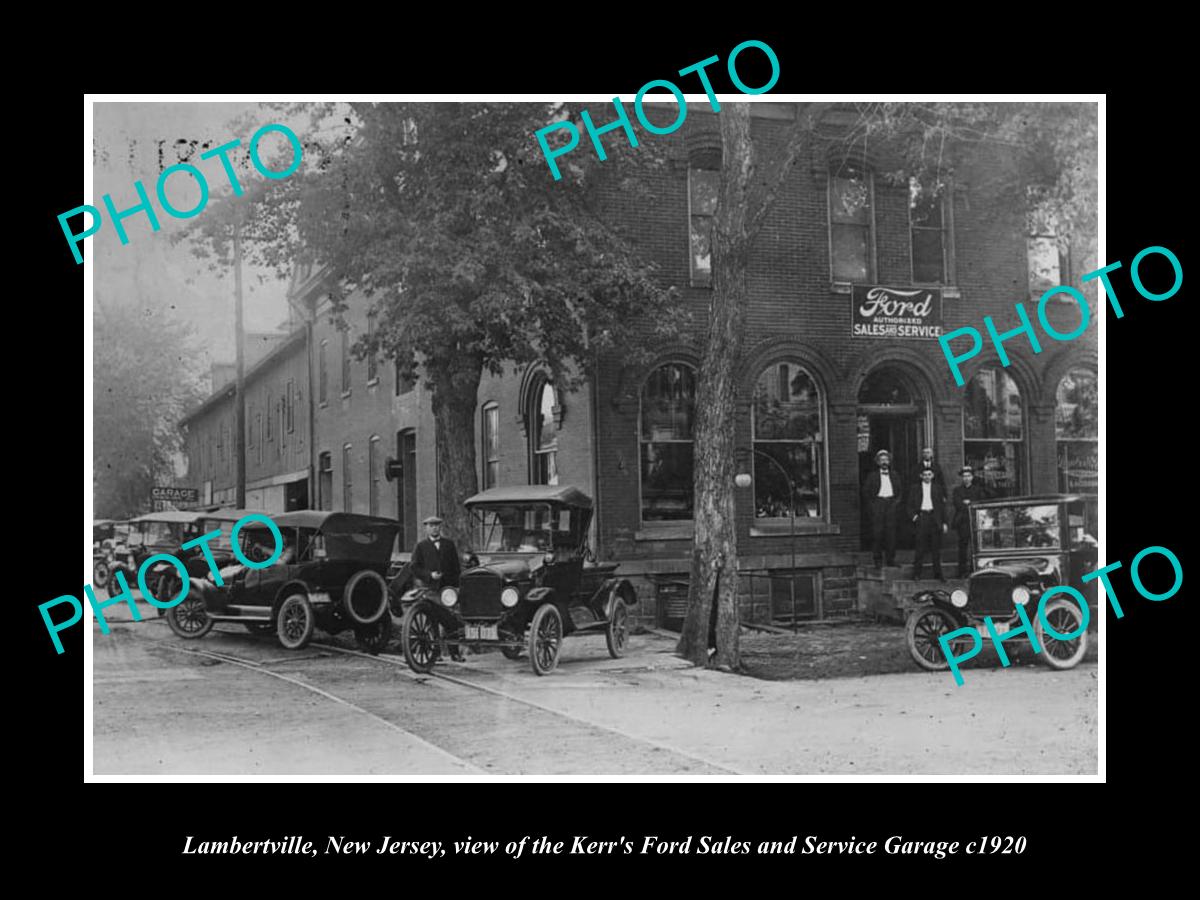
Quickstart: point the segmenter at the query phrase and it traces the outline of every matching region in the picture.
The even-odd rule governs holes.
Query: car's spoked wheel
[[[923,668],[933,671],[945,670],[949,668],[949,663],[942,650],[940,638],[947,633],[959,627],[957,622],[946,612],[935,607],[916,610],[909,617],[906,628],[907,643],[912,657],[917,664]],[[957,639],[951,643],[956,655],[960,655],[966,642],[962,639]]]
[[[1042,650],[1042,655],[1048,665],[1059,670],[1073,667],[1081,661],[1086,653],[1088,644],[1088,634],[1085,629],[1078,637],[1065,640],[1056,638],[1047,632],[1042,622],[1042,616],[1037,616],[1035,622],[1035,633]],[[1060,634],[1070,634],[1078,630],[1083,620],[1081,610],[1074,602],[1064,599],[1050,601],[1044,611],[1044,616],[1050,627]]]
[[[558,609],[551,603],[547,603],[538,608],[531,623],[529,635],[529,650],[531,665],[536,675],[543,675],[550,673],[557,665],[563,634],[563,623]]]
[[[392,619],[390,613],[386,611],[379,620],[371,625],[355,627],[355,634],[357,642],[360,648],[369,653],[376,655],[386,648],[392,633]]]
[[[310,602],[304,593],[296,593],[285,598],[278,611],[276,631],[278,639],[283,647],[290,650],[302,649],[311,639],[315,626],[314,617]]]
[[[620,658],[623,654],[628,632],[628,613],[626,605],[623,599],[619,597],[614,600],[609,621],[606,628],[606,640],[608,651],[613,658]]]
[[[401,643],[405,660],[413,671],[424,673],[431,671],[439,655],[440,639],[440,628],[424,602],[417,602],[407,609],[401,622]]]
[[[102,588],[107,588],[108,582],[110,577],[111,571],[107,563],[103,561],[95,562],[93,576],[93,585]]]
[[[169,627],[178,636],[185,639],[195,639],[203,637],[213,628],[214,621],[208,614],[204,600],[200,597],[194,596],[188,596],[180,603],[166,611],[166,616]]]

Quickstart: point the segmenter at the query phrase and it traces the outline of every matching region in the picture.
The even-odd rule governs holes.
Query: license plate
[[[469,640],[498,640],[498,625],[473,625],[467,624],[465,627],[465,637]]]
[[[1007,633],[1010,629],[1009,623],[1000,623],[994,622],[992,626],[997,634],[1002,634]],[[988,637],[989,633],[986,626],[980,625],[982,626],[977,626],[977,630],[980,635],[984,637]]]

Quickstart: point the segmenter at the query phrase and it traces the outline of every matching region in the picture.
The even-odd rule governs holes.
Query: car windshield
[[[478,545],[484,553],[523,552],[536,552],[552,550],[553,544],[554,512],[548,504],[515,506],[511,505],[476,507],[471,511],[480,536]]]
[[[183,523],[156,521],[143,521],[135,524],[135,530],[131,535],[131,541],[135,543],[148,544],[169,544],[182,543]]]
[[[1011,506],[975,509],[977,548],[981,551],[1004,549],[1045,548],[1055,549],[1059,547],[1060,535],[1059,507],[1052,505]]]
[[[232,546],[231,541],[232,521],[225,519],[203,519],[198,525],[197,535],[219,531],[219,535],[208,542],[208,546],[212,548],[231,552]]]

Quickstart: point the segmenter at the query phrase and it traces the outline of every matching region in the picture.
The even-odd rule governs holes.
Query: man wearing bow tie
[[[449,586],[457,588],[459,584],[460,566],[458,551],[453,541],[441,534],[443,519],[436,516],[430,516],[423,521],[426,531],[426,537],[417,544],[412,554],[411,561],[412,574],[416,580],[439,591],[443,588]],[[457,645],[450,645],[451,658],[459,662],[463,659]]]
[[[878,568],[882,566],[886,555],[886,565],[895,566],[896,526],[899,505],[902,500],[902,481],[890,466],[890,453],[882,448],[875,454],[876,470],[868,475],[863,485],[863,504],[869,512],[869,517],[874,564]]]

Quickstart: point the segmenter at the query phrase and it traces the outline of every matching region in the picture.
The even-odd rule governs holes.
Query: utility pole
[[[235,332],[236,354],[235,423],[235,446],[236,508],[244,509],[246,505],[245,415],[243,295],[242,286],[242,257],[240,233],[241,219],[240,215],[234,219],[233,228],[234,271],[235,283]]]

